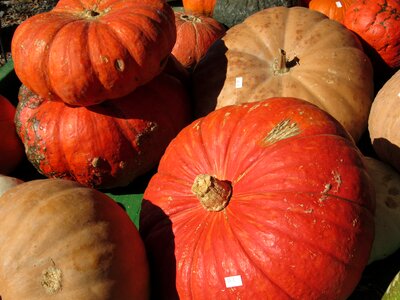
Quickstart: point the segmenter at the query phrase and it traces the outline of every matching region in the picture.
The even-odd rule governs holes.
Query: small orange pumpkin
[[[224,35],[226,30],[224,26],[214,19],[200,14],[193,13],[193,14],[175,11],[175,19],[177,31],[177,38],[172,53],[183,66],[187,68],[191,68],[195,66],[206,53],[211,44]]]

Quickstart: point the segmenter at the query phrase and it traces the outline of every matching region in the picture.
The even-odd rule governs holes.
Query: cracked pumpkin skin
[[[51,11],[33,16],[18,26],[12,40],[12,53],[15,71],[21,82],[41,97],[53,100],[63,101],[71,105],[86,106],[97,104],[106,100],[118,98],[127,95],[138,87],[148,82],[161,72],[165,66],[166,59],[173,47],[176,37],[176,31],[173,9],[163,0],[61,0]]]
[[[73,181],[57,179],[43,179],[23,183],[9,190],[0,197],[0,249],[2,256],[0,267],[0,299],[5,300],[25,299],[38,300],[46,299],[63,300],[110,300],[114,299],[127,300],[135,299],[144,300],[149,299],[149,270],[144,245],[135,226],[121,207],[110,198],[96,190],[84,187]],[[22,230],[16,235],[16,229]]]
[[[140,230],[154,275],[152,284],[159,293],[157,299],[265,299],[346,299],[356,286],[368,261],[374,235],[374,214],[375,202],[373,186],[364,165],[361,154],[348,134],[337,121],[317,107],[303,100],[292,98],[271,98],[263,101],[223,107],[194,122],[182,130],[170,144],[160,162],[158,171],[151,179],[145,191],[140,220]],[[242,285],[229,289],[224,281],[231,276],[241,276]]]

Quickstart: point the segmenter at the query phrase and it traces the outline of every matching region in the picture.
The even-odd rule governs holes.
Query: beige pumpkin
[[[23,182],[23,181],[17,178],[1,174],[0,175],[0,196],[6,191],[11,188]]]
[[[101,300],[116,299],[121,300],[148,299],[148,267],[143,243],[135,226],[121,207],[109,197],[98,191],[83,186],[73,181],[58,179],[42,179],[23,183],[6,191],[0,198],[0,251],[1,255],[0,272],[0,300],[20,300],[24,299],[35,300],[49,299],[60,300]]]
[[[365,161],[367,169],[373,181],[376,192],[375,228],[375,236],[370,256],[369,263],[383,259],[397,251],[400,247],[400,173],[399,173],[389,165],[371,157],[365,157]]]
[[[316,11],[301,7],[272,7],[256,13],[249,17],[242,23],[231,27],[222,39],[213,44],[202,61],[197,66],[193,74],[193,93],[196,104],[196,115],[202,116],[217,108],[232,104],[257,101],[273,97],[294,97],[303,99],[315,104],[335,117],[348,131],[356,141],[366,129],[369,111],[374,94],[372,68],[370,60],[363,51],[360,42],[353,33],[337,22]]]
[[[371,107],[368,123],[368,126],[371,142],[376,153],[381,160],[387,162],[400,172],[400,88],[400,71],[397,71],[382,87],[378,92]]]

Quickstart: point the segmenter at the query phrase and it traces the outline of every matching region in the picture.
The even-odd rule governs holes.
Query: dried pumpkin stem
[[[180,16],[180,19],[187,22],[197,23],[201,23],[202,22],[201,18],[191,15],[184,14]]]
[[[228,204],[232,193],[232,187],[230,181],[223,181],[216,178],[212,176],[205,174],[201,174],[196,177],[192,186],[192,191],[197,197],[204,208],[209,211],[220,211],[224,209]]]
[[[292,60],[288,60],[286,55],[286,51],[282,49],[279,49],[279,55],[277,59],[276,58],[273,66],[273,70],[275,75],[280,75],[289,72],[291,67],[292,67],[299,64],[299,59],[296,55]]]

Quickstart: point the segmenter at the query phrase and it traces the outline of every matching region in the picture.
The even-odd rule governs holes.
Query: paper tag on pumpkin
[[[241,77],[236,77],[235,86],[237,88],[242,88],[243,84],[243,78]]]
[[[231,276],[223,278],[225,279],[225,284],[227,288],[231,288],[241,286],[243,285],[242,280],[240,275],[235,275],[237,276]]]
[[[338,2],[335,2],[337,7],[338,8],[342,8],[342,3],[340,1],[336,1]]]

